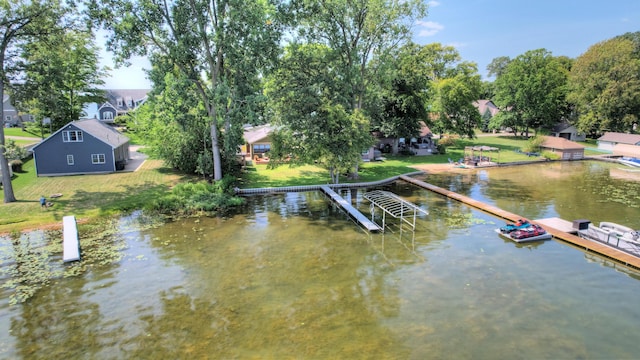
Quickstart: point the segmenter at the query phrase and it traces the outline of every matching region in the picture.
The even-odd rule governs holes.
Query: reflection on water
[[[0,357],[5,358],[355,358],[398,359],[461,358],[635,358],[639,289],[638,273],[555,241],[522,245],[503,240],[492,231],[502,221],[461,204],[401,182],[387,189],[428,210],[430,215],[419,218],[416,233],[392,227],[387,234],[367,234],[317,192],[251,197],[241,213],[228,218],[203,218],[174,222],[152,230],[122,232],[127,244],[125,257],[116,265],[97,267],[80,277],[58,279],[25,304],[10,307],[5,299],[0,306]],[[428,176],[426,180],[531,218],[554,216],[618,221],[640,229],[640,224],[618,219],[638,217],[638,209],[601,201],[607,197],[592,193],[608,172],[600,163],[577,163],[563,168],[567,175],[551,178],[553,163],[532,170],[527,167],[495,169],[452,176]],[[612,179],[608,185],[630,189],[637,186],[628,180]],[[358,194],[344,194],[365,212],[368,208]],[[469,220],[451,223],[452,217]]]

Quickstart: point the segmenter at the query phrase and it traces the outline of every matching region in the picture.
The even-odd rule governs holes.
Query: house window
[[[6,123],[7,122],[11,122],[12,121],[12,117],[11,115],[7,115],[5,118]]]
[[[122,107],[123,105],[123,100],[122,98],[118,98],[117,101],[117,105],[118,107]]]
[[[72,155],[67,155],[67,164],[70,165],[74,165],[74,156]]]
[[[253,146],[254,152],[255,153],[264,153],[269,151],[270,149],[270,144],[256,144]]]
[[[103,113],[103,120],[113,120],[113,112],[107,111]]]
[[[76,130],[70,130],[68,131],[64,131],[62,132],[63,142],[82,142],[83,140],[83,135],[82,131]]]
[[[91,155],[92,159],[92,164],[104,164],[105,162],[105,154],[93,154]]]

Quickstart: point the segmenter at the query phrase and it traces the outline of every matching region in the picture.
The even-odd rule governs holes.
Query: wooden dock
[[[533,220],[537,223],[541,225],[546,228],[547,227],[552,227],[558,230],[568,233],[573,234],[577,234],[578,230],[573,227],[573,223],[569,221],[557,217],[547,218]]]
[[[335,202],[340,206],[354,219],[362,226],[366,229],[371,232],[378,232],[382,230],[382,228],[369,219],[347,201],[338,194],[332,189],[328,186],[321,186],[320,189]]]
[[[76,221],[75,216],[63,216],[63,262],[68,262],[80,260],[80,247]]]
[[[640,257],[631,254],[606,244],[582,238],[567,231],[569,222],[558,218],[553,218],[553,220],[545,219],[531,221],[542,227],[556,238],[566,242],[579,248],[617,261],[627,266],[640,269]],[[509,212],[462,195],[436,186],[410,177],[402,175],[400,179],[415,185],[469,205],[478,209],[507,220],[513,222],[523,218],[522,216]]]

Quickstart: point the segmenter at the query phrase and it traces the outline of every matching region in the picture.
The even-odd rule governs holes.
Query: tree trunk
[[[13,190],[12,185],[8,162],[4,154],[5,146],[5,139],[4,128],[5,124],[4,115],[4,102],[0,100],[0,165],[2,177],[2,186],[4,194],[4,202],[6,203],[15,202],[16,200]],[[5,78],[4,73],[4,48],[1,49],[0,58],[2,68],[0,72],[0,95],[4,100],[4,89],[5,85],[4,82]]]
[[[392,153],[393,155],[397,155],[398,153],[399,143],[399,139],[396,137],[393,138],[392,149]]]
[[[218,181],[222,179],[222,174],[221,157],[219,144],[218,137],[218,132],[215,117],[216,113],[214,109],[212,116],[213,118],[213,122],[211,126],[212,152],[213,156],[214,176],[214,181]]]

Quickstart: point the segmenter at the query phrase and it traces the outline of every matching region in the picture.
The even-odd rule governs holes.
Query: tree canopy
[[[578,57],[572,67],[569,79],[571,90],[569,98],[576,106],[578,113],[576,128],[586,133],[599,133],[606,131],[628,132],[632,130],[640,115],[640,39],[640,33],[628,34],[592,45],[585,53]]]
[[[279,44],[282,27],[278,2],[265,0],[213,0],[179,0],[167,2],[136,0],[93,1],[90,13],[112,32],[108,47],[115,52],[119,60],[124,60],[133,55],[149,55],[152,62],[171,66],[181,73],[181,77],[193,83],[199,98],[207,112],[209,120],[214,181],[222,179],[222,158],[224,151],[222,144],[227,143],[227,153],[235,153],[239,140],[238,134],[245,120],[246,113],[252,110],[251,104],[261,91],[256,86],[279,53]],[[227,137],[226,142],[220,140],[221,135]]]
[[[97,88],[104,84],[103,78],[108,69],[100,68],[98,56],[99,49],[93,44],[94,36],[90,29],[67,29],[53,37],[42,37],[33,42],[24,44],[20,64],[25,78],[21,81],[13,84],[13,99],[20,110],[35,116],[37,121],[41,122],[44,118],[49,118],[52,126],[50,130],[55,131],[71,121],[76,120],[85,115],[84,106],[89,103],[101,103],[104,99],[104,91]]]
[[[568,107],[566,102],[568,70],[564,61],[560,61],[544,48],[528,51],[512,60],[501,70],[495,81],[495,93],[494,102],[502,111],[492,119],[492,127],[511,127],[515,132],[524,131],[528,137],[529,129],[551,128],[555,123],[565,118]]]
[[[21,55],[21,46],[41,38],[49,36],[66,28],[69,22],[66,17],[72,13],[72,9],[67,7],[61,0],[33,0],[31,1],[0,1],[0,96],[4,98],[7,80],[12,78],[15,74],[16,64]],[[4,153],[5,140],[4,131],[4,115],[0,119],[0,167],[3,179],[10,179],[8,163]],[[16,201],[11,181],[3,181],[4,203]],[[4,114],[4,103],[0,102],[0,114]]]

